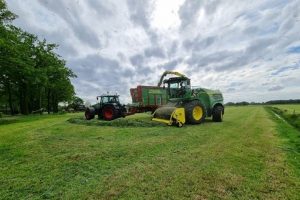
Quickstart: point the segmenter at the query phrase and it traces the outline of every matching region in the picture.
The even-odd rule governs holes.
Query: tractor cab
[[[100,97],[100,101],[99,103],[103,105],[103,104],[110,103],[119,103],[119,95],[103,95],[99,96],[97,96],[97,100],[99,100],[99,97]]]
[[[168,94],[170,99],[173,99],[186,98],[190,97],[191,91],[190,79],[189,79],[185,77],[172,77],[168,79],[163,81],[164,87],[165,88],[167,88],[167,92]]]

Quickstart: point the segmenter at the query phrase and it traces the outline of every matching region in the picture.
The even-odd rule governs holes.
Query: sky
[[[107,92],[120,94],[121,101],[125,103],[131,103],[129,89],[141,85],[156,85],[162,73],[166,70],[178,71],[187,75],[191,80],[192,85],[212,89],[218,89],[222,91],[225,102],[252,101],[260,102],[277,99],[300,99],[300,0],[185,0],[108,0],[6,0],[9,9],[19,16],[13,23],[24,30],[34,34],[40,38],[59,45],[56,51],[66,61],[66,65],[74,71],[78,78],[72,80],[77,95],[86,101],[96,103],[96,96]]]

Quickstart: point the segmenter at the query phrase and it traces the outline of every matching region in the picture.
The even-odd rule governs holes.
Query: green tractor
[[[163,87],[167,90],[167,92],[169,99],[167,104],[155,110],[152,120],[165,123],[169,125],[176,125],[179,127],[186,123],[193,124],[199,124],[203,122],[206,117],[212,117],[212,120],[216,122],[222,122],[223,117],[224,113],[223,98],[222,93],[218,90],[213,90],[202,88],[192,88],[190,79],[184,75],[180,73],[171,71],[167,71],[163,73],[158,84],[159,88],[163,83]],[[178,76],[164,80],[164,77],[169,74],[172,74]]]
[[[103,119],[109,121],[117,118],[124,117],[128,114],[126,111],[125,105],[122,105],[119,101],[119,95],[112,95],[108,94],[106,95],[97,96],[97,100],[101,99],[100,100],[96,105],[86,108],[85,114],[85,118],[88,120],[94,119],[95,115],[98,115],[98,119]]]

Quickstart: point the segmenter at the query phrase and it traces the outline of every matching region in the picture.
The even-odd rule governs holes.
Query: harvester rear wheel
[[[90,108],[86,108],[85,115],[86,120],[90,120],[94,118],[95,116],[95,109],[92,107],[88,107]]]
[[[194,101],[187,103],[185,106],[185,111],[186,121],[191,124],[199,124],[203,122],[205,120],[206,114],[205,108],[203,104],[199,101]]]
[[[116,111],[114,107],[110,105],[107,105],[109,106],[105,106],[102,110],[102,113],[103,119],[108,121],[112,120],[116,118]]]
[[[223,110],[224,110],[222,106],[216,106],[213,110],[213,115],[212,120],[215,122],[222,122],[223,120]]]

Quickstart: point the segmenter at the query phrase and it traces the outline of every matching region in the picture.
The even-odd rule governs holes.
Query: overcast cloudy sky
[[[67,66],[79,76],[72,81],[75,86],[77,95],[91,102],[95,102],[95,96],[107,91],[118,92],[123,102],[130,102],[129,88],[139,85],[156,85],[162,72],[166,70],[176,70],[186,74],[192,79],[192,85],[216,89],[220,89],[223,93],[226,101],[265,101],[273,99],[281,99],[300,98],[300,0],[185,0],[162,0],[158,1],[130,0],[116,0],[112,1],[96,0],[7,0],[8,8],[20,17],[13,24],[50,42],[59,44],[57,51],[67,62]]]

